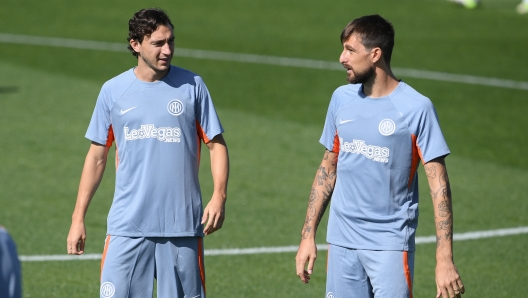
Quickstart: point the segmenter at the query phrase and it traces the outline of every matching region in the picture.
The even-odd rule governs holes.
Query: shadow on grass
[[[0,86],[0,94],[16,93],[19,92],[19,88],[15,86]]]

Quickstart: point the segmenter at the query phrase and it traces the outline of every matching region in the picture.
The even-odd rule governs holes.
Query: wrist
[[[222,191],[214,191],[212,196],[212,200],[220,200],[225,202],[227,199],[227,197],[226,192]]]

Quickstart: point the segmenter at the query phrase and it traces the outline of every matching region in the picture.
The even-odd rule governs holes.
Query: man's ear
[[[140,51],[140,46],[141,46],[139,42],[137,40],[131,39],[129,43],[130,43],[130,45],[135,52],[139,53]]]
[[[382,50],[378,47],[371,49],[371,58],[373,63],[377,63],[382,57]]]

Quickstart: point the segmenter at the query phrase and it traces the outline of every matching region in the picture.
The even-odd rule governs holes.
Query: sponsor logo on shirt
[[[179,127],[161,127],[157,128],[152,124],[144,124],[138,129],[134,129],[130,130],[129,127],[124,127],[125,140],[130,141],[141,139],[150,139],[148,138],[156,139],[162,142],[180,142],[181,131]]]
[[[342,125],[349,122],[353,122],[354,120],[355,119],[341,120],[340,118],[339,125]]]
[[[125,110],[121,109],[120,111],[120,115],[124,115],[124,114],[129,112],[134,109],[138,107],[136,106],[129,108]]]
[[[335,298],[334,294],[332,292],[328,292],[326,296],[326,298]]]
[[[340,146],[340,150],[344,152],[352,153],[357,154],[361,154],[370,159],[377,162],[388,163],[389,159],[388,158],[390,154],[390,149],[386,147],[381,147],[372,145],[368,145],[362,140],[357,140],[355,139],[351,142],[344,142],[343,138],[339,138]]]

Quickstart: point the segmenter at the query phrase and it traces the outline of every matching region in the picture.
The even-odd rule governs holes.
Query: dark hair
[[[160,25],[165,25],[174,28],[174,27],[165,11],[161,9],[157,8],[149,8],[147,9],[143,9],[134,14],[134,16],[129,21],[129,32],[127,40],[130,42],[130,40],[135,40],[140,43],[143,41],[144,37],[149,35],[156,31]],[[134,50],[129,43],[128,48],[137,59],[138,53],[134,51]]]
[[[392,24],[380,16],[378,15],[368,15],[356,19],[349,23],[344,29],[341,34],[341,43],[343,44],[354,33],[358,34],[361,38],[361,42],[365,48],[369,50],[375,47],[379,47],[382,51],[382,55],[387,65],[389,66],[394,45],[394,39],[395,33]]]

